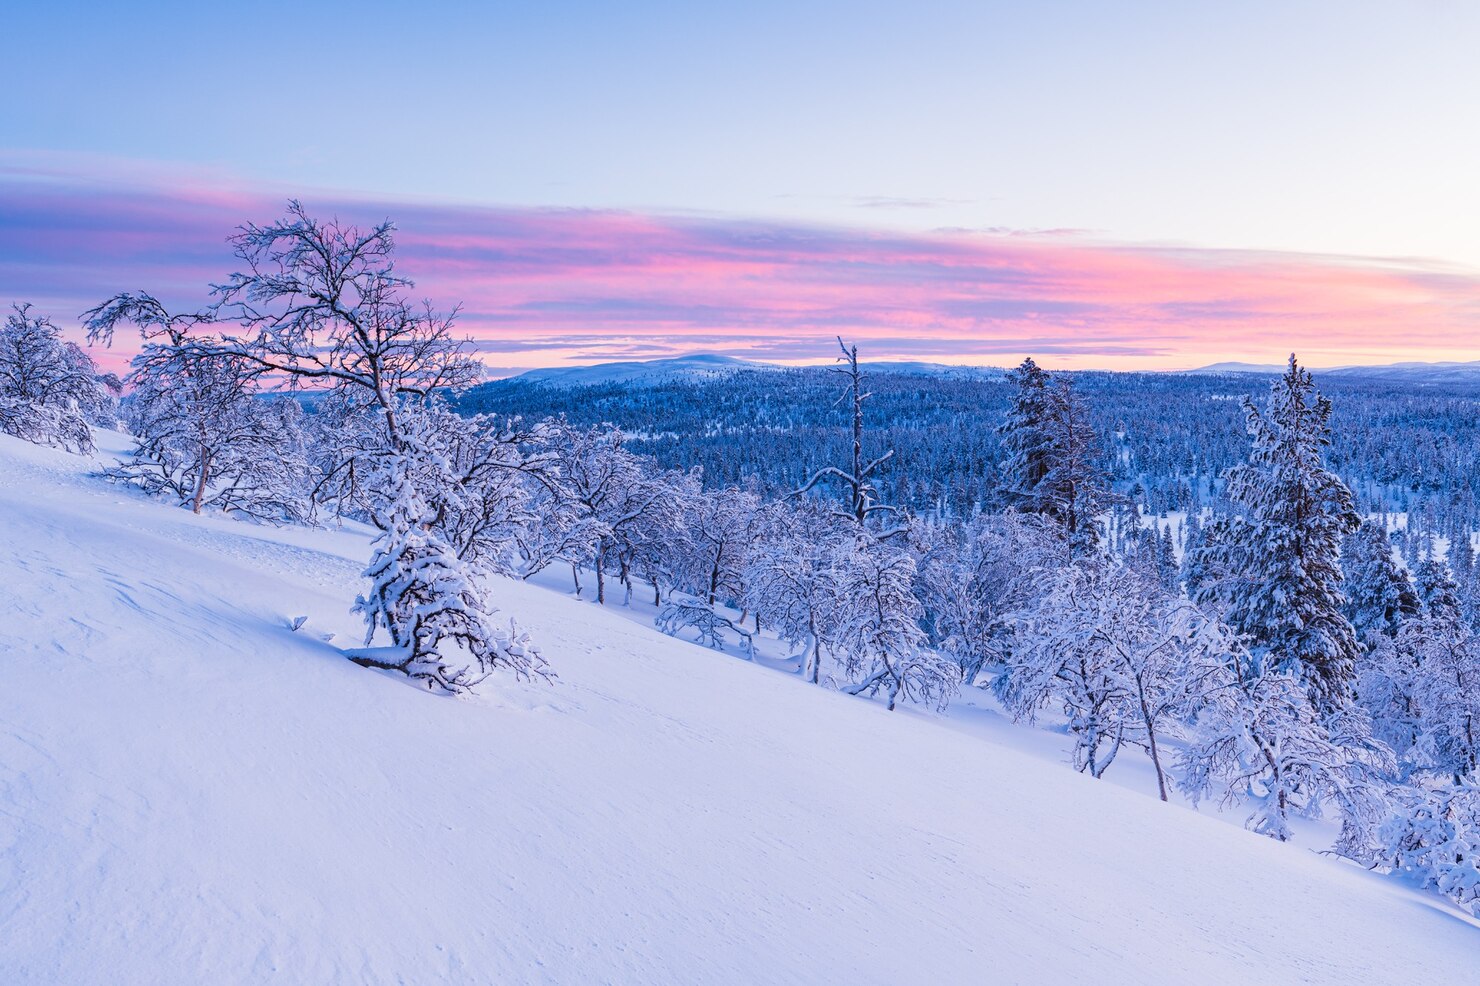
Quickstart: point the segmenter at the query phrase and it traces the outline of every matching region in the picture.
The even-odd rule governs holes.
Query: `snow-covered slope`
[[[1480,968],[1480,931],[1439,902],[1387,879],[1085,777],[916,714],[894,713],[653,632],[615,614],[531,585],[499,584],[496,602],[530,628],[561,677],[553,687],[502,682],[476,700],[441,699],[344,661],[336,649],[359,633],[347,610],[367,543],[361,534],[253,527],[144,502],[83,476],[86,462],[0,437],[0,983],[625,983],[1286,982],[1467,984]]]

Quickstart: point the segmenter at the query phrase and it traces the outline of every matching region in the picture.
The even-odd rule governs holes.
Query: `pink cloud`
[[[357,221],[397,220],[401,270],[417,281],[416,291],[443,306],[463,303],[462,329],[507,368],[705,350],[785,360],[827,359],[834,334],[860,341],[872,357],[1003,363],[1034,353],[1051,365],[1171,368],[1230,358],[1272,362],[1294,349],[1314,365],[1406,359],[1480,359],[1480,274],[1435,263],[1098,243],[1072,233],[1039,236],[945,230],[920,235],[718,218],[678,217],[595,210],[520,209],[306,198],[309,209]],[[117,290],[149,289],[179,307],[196,307],[233,266],[224,238],[242,221],[270,221],[284,205],[278,195],[197,181],[115,185],[72,174],[32,168],[0,171],[0,299],[31,300],[66,324],[85,308]]]

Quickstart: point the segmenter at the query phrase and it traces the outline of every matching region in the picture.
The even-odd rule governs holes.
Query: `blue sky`
[[[1480,4],[1447,0],[1371,3],[1047,3],[1024,4],[596,3],[458,4],[31,4],[5,14],[9,86],[0,100],[0,168],[88,176],[95,183],[208,184],[280,198],[501,207],[563,207],[939,235],[939,230],[1065,232],[1081,244],[1275,251],[1340,258],[1418,258],[1444,271],[1480,269],[1480,130],[1473,125],[1480,84]]]

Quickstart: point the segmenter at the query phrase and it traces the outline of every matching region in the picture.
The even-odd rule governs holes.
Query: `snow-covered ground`
[[[495,681],[476,699],[438,698],[341,658],[361,632],[348,611],[368,545],[363,533],[256,527],[150,503],[87,476],[95,462],[0,439],[0,983],[625,983],[1284,982],[1472,984],[1480,973],[1480,928],[1438,900],[1390,879],[1076,773],[1018,746],[1004,728],[978,728],[967,708],[948,720],[882,708],[658,633],[636,620],[535,584],[499,583],[495,601],[532,631],[560,677],[552,686]]]

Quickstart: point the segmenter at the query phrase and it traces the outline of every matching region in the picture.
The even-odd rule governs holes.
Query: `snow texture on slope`
[[[939,983],[955,982],[1472,983],[1480,964],[1480,932],[1437,901],[1350,866],[1085,777],[922,716],[895,713],[699,647],[533,585],[500,583],[495,602],[530,628],[561,677],[553,687],[501,681],[475,700],[440,699],[344,661],[337,647],[357,643],[360,629],[347,612],[368,547],[363,533],[255,527],[144,502],[86,477],[87,461],[0,439],[0,920],[0,983],[428,982]]]

